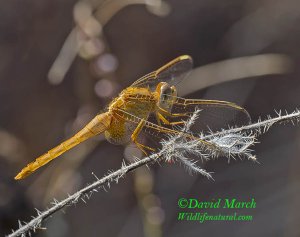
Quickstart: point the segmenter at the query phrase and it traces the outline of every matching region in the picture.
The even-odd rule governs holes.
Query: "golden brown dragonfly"
[[[15,179],[23,179],[39,168],[80,143],[90,138],[99,134],[104,133],[107,140],[114,144],[125,144],[132,141],[147,155],[146,149],[151,151],[155,150],[139,142],[137,138],[142,131],[152,135],[171,134],[182,134],[181,130],[176,130],[173,126],[184,124],[186,117],[197,108],[201,110],[199,121],[210,122],[215,118],[217,120],[240,117],[240,120],[246,123],[250,121],[250,117],[247,111],[243,108],[233,103],[225,101],[196,99],[186,99],[177,97],[176,84],[184,78],[192,68],[193,64],[192,58],[186,54],[178,57],[160,68],[140,78],[127,88],[122,91],[107,107],[106,112],[96,115],[86,126],[73,136],[59,145],[42,155],[22,169]],[[215,149],[215,145],[190,134],[185,133],[185,136],[198,141],[209,148]],[[154,115],[157,122],[149,122],[149,116]],[[206,115],[208,119],[204,119]]]

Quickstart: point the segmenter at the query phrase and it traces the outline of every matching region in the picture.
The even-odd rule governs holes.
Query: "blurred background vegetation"
[[[139,77],[155,69],[181,54],[188,54],[193,57],[196,69],[189,78],[180,85],[179,94],[187,97],[226,100],[240,104],[248,110],[254,121],[269,114],[275,115],[274,109],[282,109],[290,112],[300,105],[300,70],[298,66],[300,59],[300,3],[296,0],[279,1],[275,0],[229,0],[225,1],[207,0],[167,0],[90,0],[78,2],[73,0],[11,1],[0,1],[0,213],[0,235],[7,234],[13,228],[17,228],[17,219],[28,220],[35,214],[34,208],[44,210],[53,198],[61,199],[94,179],[92,171],[100,177],[110,169],[118,169],[124,157],[130,160],[133,155],[142,155],[132,144],[126,147],[111,145],[100,136],[77,147],[24,181],[17,182],[12,178],[24,165],[77,131],[97,113],[102,111],[110,100]],[[95,195],[86,205],[82,203],[63,212],[58,213],[44,224],[47,230],[39,230],[36,236],[54,237],[67,236],[144,236],[148,237],[217,235],[230,236],[300,236],[300,189],[299,128],[288,125],[275,127],[261,138],[255,149],[260,164],[237,160],[228,164],[225,158],[202,165],[207,169],[214,172],[214,183],[201,176],[189,176],[180,166],[167,164],[156,165],[149,170],[142,167],[106,192]],[[191,197],[206,200],[225,198],[256,199],[257,208],[253,210],[239,210],[238,214],[253,215],[254,220],[250,222],[207,222],[203,224],[177,221],[177,200],[181,197]],[[232,210],[216,210],[228,215]]]

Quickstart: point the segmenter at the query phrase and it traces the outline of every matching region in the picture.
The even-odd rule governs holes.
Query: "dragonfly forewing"
[[[168,63],[157,70],[150,73],[142,77],[136,81],[130,86],[133,87],[148,87],[148,86],[153,89],[161,82],[166,82],[170,85],[176,85],[182,81],[189,73],[192,70],[193,66],[193,61],[191,57],[187,55],[183,55],[183,56],[178,57]]]
[[[222,129],[226,129],[229,127],[233,127],[247,125],[251,122],[250,114],[243,108],[233,103],[225,101],[212,100],[192,99],[188,99],[177,97],[174,101],[171,113],[176,114],[182,114],[186,113],[191,114],[197,110],[201,110],[197,119],[192,127],[192,131],[198,133],[198,132],[217,131]],[[168,118],[172,121],[185,118],[172,117]]]

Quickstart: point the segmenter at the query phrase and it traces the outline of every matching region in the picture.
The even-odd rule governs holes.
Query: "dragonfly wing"
[[[234,127],[238,126],[247,125],[251,122],[250,114],[243,108],[233,103],[225,101],[212,100],[192,99],[187,99],[176,97],[171,112],[175,114],[178,113],[193,113],[196,109],[201,110],[198,118],[195,123],[191,128],[193,132],[205,132],[209,130],[216,131],[230,127]],[[170,118],[171,121],[180,119],[180,117],[176,118]]]
[[[145,133],[146,137],[148,135],[152,136],[152,139],[159,141],[160,139],[165,138],[166,138],[169,133],[170,135],[171,130],[157,125],[156,124],[144,119],[145,120],[144,125],[142,129],[142,133]],[[126,121],[127,124],[131,124],[130,126],[126,126],[132,131],[129,132],[133,133],[135,129],[138,125],[143,119],[139,117],[125,111],[121,109],[114,109],[114,115]]]
[[[157,85],[158,83],[162,82],[166,82],[171,85],[176,85],[186,77],[191,70],[193,66],[193,62],[191,57],[187,55],[183,55],[176,58],[168,63],[157,70],[150,73],[142,77],[136,81],[130,86],[135,87],[145,87],[149,86],[149,87],[154,89]]]
[[[179,135],[189,139],[197,140],[202,145],[210,149],[217,149],[214,144],[211,143],[198,138],[198,137],[192,135],[187,133],[184,133],[180,131],[158,125],[147,120],[143,120],[143,119],[129,113],[125,111],[120,109],[116,109],[114,112],[115,115],[121,118],[126,120],[129,123],[134,123],[136,126],[131,126],[135,128],[142,120],[144,122],[144,126],[142,128],[142,133],[144,134],[148,134],[147,137],[151,136],[151,140],[157,142],[161,141],[161,139],[166,139],[171,136],[174,135],[174,136]]]

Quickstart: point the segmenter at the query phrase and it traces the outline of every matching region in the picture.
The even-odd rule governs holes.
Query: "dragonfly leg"
[[[185,116],[189,117],[192,113],[191,112],[183,113],[172,113],[160,107],[159,108],[160,112],[166,116],[173,117],[181,117]]]
[[[157,124],[160,126],[162,126],[160,116],[159,118],[159,113],[158,112],[154,115],[156,116]]]
[[[142,144],[137,141],[137,138],[142,129],[145,124],[146,121],[143,118],[139,123],[135,130],[134,131],[131,136],[131,139],[143,153],[147,156],[149,154],[144,150],[147,149],[151,151],[155,151],[156,150],[148,146]]]
[[[183,125],[186,123],[183,121],[171,122],[166,119],[161,113],[157,112],[156,115],[158,122],[159,120],[159,124],[160,126],[160,122],[161,120],[164,124],[169,125]]]

